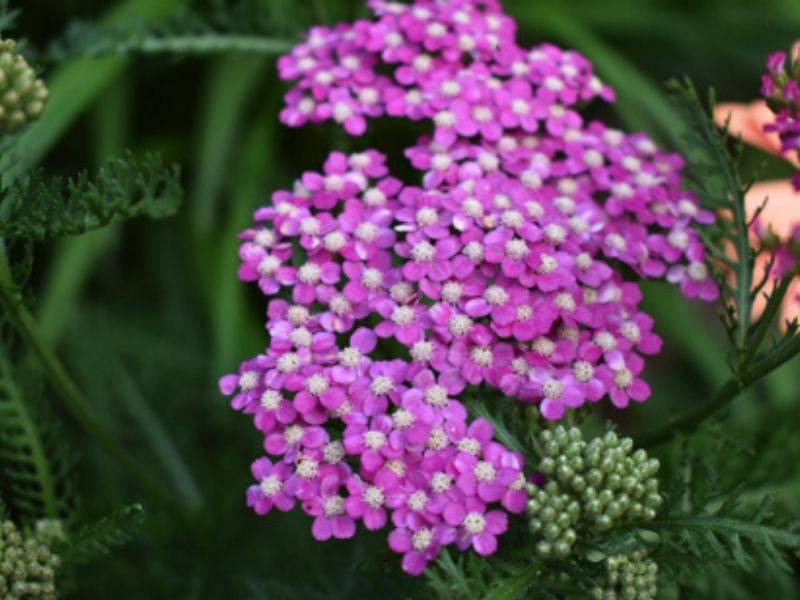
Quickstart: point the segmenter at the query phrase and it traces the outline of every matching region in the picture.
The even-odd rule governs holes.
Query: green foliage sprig
[[[84,172],[73,179],[48,179],[40,172],[34,172],[26,181],[15,184],[5,194],[0,204],[0,236],[12,239],[42,240],[47,238],[77,235],[111,224],[142,216],[159,219],[175,215],[182,201],[182,188],[180,182],[180,168],[174,165],[165,168],[160,158],[149,156],[141,160],[128,153],[124,158],[114,158],[101,168],[94,179]]]
[[[138,532],[145,520],[145,510],[140,504],[131,504],[117,509],[112,513],[96,522],[82,526],[69,536],[66,546],[62,551],[65,563],[76,564],[88,562],[108,553],[114,549],[128,543]]]
[[[721,318],[731,344],[728,360],[732,376],[708,400],[690,411],[671,420],[659,428],[638,438],[639,443],[646,446],[662,442],[681,432],[691,431],[706,419],[733,400],[745,389],[761,379],[800,353],[800,338],[797,321],[787,323],[783,334],[775,331],[776,317],[795,274],[790,274],[771,285],[773,261],[769,261],[766,271],[760,274],[754,273],[755,257],[768,250],[751,246],[750,229],[752,222],[746,215],[745,196],[751,184],[742,180],[738,167],[742,149],[741,140],[735,141],[731,150],[726,128],[718,129],[711,116],[715,102],[714,91],[710,92],[708,109],[704,106],[693,84],[688,80],[681,83],[674,81],[669,84],[674,106],[685,124],[679,149],[687,160],[686,175],[690,190],[698,195],[704,207],[722,212],[714,227],[698,230],[712,259],[711,265],[720,288],[723,306]],[[767,304],[760,317],[753,322],[753,305],[757,296],[767,295]],[[727,247],[734,248],[734,258],[728,256]]]
[[[0,486],[15,515],[28,522],[44,518],[59,519],[67,516],[72,487],[70,477],[73,461],[68,448],[61,436],[58,423],[43,410],[36,394],[24,394],[22,389],[14,379],[11,366],[5,357],[0,357],[0,472],[2,476]],[[15,369],[17,373],[26,371]]]

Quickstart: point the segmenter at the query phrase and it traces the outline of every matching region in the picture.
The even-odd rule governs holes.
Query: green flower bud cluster
[[[662,502],[656,476],[659,466],[658,460],[649,459],[644,449],[633,452],[633,441],[629,438],[620,438],[613,432],[586,442],[578,428],[566,429],[560,425],[555,430],[543,430],[537,438],[544,455],[539,464],[539,470],[549,481],[542,487],[529,483],[527,490],[530,498],[527,507],[531,532],[542,539],[536,545],[537,553],[543,558],[555,557],[562,558],[569,554],[580,530],[602,533],[623,522],[652,520]]]
[[[606,573],[602,581],[592,592],[593,600],[653,600],[657,593],[657,580],[658,566],[654,561],[648,558],[646,552],[640,549],[629,555],[619,555],[608,557],[605,561]]]
[[[0,597],[4,600],[49,600],[57,598],[55,583],[55,573],[60,564],[60,558],[53,553],[45,541],[48,537],[43,538],[37,534],[23,535],[11,521],[0,522]]]
[[[48,91],[43,81],[36,78],[34,70],[21,55],[16,54],[16,43],[11,40],[0,40],[0,134],[13,133],[19,130],[22,126],[39,118],[44,110],[48,95]]]

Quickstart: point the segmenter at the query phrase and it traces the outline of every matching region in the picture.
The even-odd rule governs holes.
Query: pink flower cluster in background
[[[661,152],[645,134],[628,135],[582,118],[577,105],[594,97],[614,98],[582,55],[547,44],[526,51],[514,43],[514,23],[494,1],[460,0],[406,4],[371,0],[375,19],[311,30],[306,41],[278,63],[282,78],[295,81],[280,117],[288,125],[334,120],[353,136],[365,133],[368,119],[385,115],[432,123],[431,132],[405,153],[422,177],[416,186],[391,177],[383,155],[373,149],[350,155],[333,151],[320,173],[306,172],[292,190],[275,192],[270,205],[255,212],[256,225],[242,234],[240,279],[257,283],[268,298],[269,348],[220,382],[236,409],[253,415],[269,456],[256,461],[247,501],[259,513],[289,509],[297,502],[314,518],[313,533],[319,539],[351,537],[359,520],[370,530],[392,523],[389,546],[402,554],[405,571],[418,574],[445,544],[490,555],[506,525],[506,511],[522,512],[526,500],[521,456],[493,441],[492,425],[481,419],[470,422],[460,396],[488,402],[504,395],[537,405],[545,419],[559,419],[569,410],[607,398],[619,409],[649,396],[649,386],[640,378],[645,356],[660,351],[651,318],[638,308],[642,296],[635,278],[665,278],[679,285],[685,296],[713,300],[718,293],[705,262],[704,248],[691,226],[714,218],[680,187],[681,158]]]
[[[786,65],[787,57],[786,52],[780,51],[769,56],[766,62],[768,71],[762,78],[761,93],[768,101],[774,113],[774,121],[764,125],[764,132],[778,134],[781,143],[780,152],[791,157],[796,160],[800,149],[800,85],[797,80],[800,75],[800,65],[794,52],[787,72]],[[792,183],[796,191],[800,191],[800,169],[792,176]]]

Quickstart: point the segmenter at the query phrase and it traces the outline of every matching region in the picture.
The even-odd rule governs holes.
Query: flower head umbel
[[[482,397],[508,395],[538,406],[545,418],[558,419],[570,410],[609,396],[614,407],[645,400],[650,390],[639,377],[646,356],[661,348],[650,318],[638,309],[642,294],[630,276],[673,279],[688,296],[717,296],[694,225],[714,218],[681,188],[680,157],[664,153],[643,134],[628,135],[582,118],[578,105],[593,98],[613,99],[612,91],[593,74],[591,63],[579,54],[547,44],[527,50],[516,45],[514,23],[494,0],[418,1],[412,4],[369,0],[375,19],[332,28],[318,27],[279,64],[280,77],[295,82],[280,118],[289,126],[333,120],[355,137],[368,130],[370,118],[386,115],[428,123],[431,131],[404,152],[420,179],[407,185],[391,175],[381,152],[331,153],[321,172],[306,172],[292,190],[274,193],[271,205],[255,212],[255,225],[243,233],[241,279],[255,282],[270,301],[266,319],[271,341],[263,353],[220,382],[236,409],[256,416],[270,459],[258,459],[247,501],[259,512],[289,507],[293,496],[314,520],[313,533],[319,540],[353,535],[357,521],[374,530],[391,521],[390,548],[403,555],[403,569],[417,575],[444,545],[491,555],[507,525],[507,513],[524,511],[526,496],[522,457],[494,441],[493,425],[482,419],[470,421],[461,395],[467,386],[480,386]]]

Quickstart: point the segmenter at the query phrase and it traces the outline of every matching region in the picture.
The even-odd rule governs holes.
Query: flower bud
[[[44,110],[48,96],[48,91],[43,81],[37,78],[33,69],[22,56],[16,53],[16,43],[10,40],[0,40],[0,134],[14,133],[26,124],[35,121],[40,117]]]

